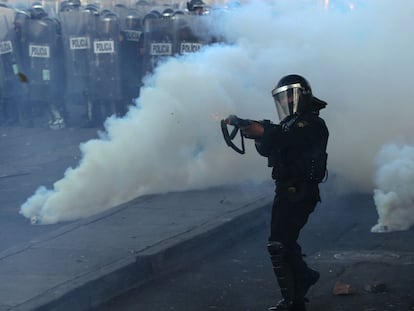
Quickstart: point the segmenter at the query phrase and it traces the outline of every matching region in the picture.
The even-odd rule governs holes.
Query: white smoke
[[[330,172],[343,177],[347,184],[361,191],[372,191],[373,163],[376,154],[382,145],[397,138],[409,144],[411,124],[411,106],[409,92],[412,82],[412,59],[414,43],[407,34],[414,25],[411,14],[414,8],[414,2],[402,0],[381,0],[361,2],[354,10],[342,11],[324,9],[322,2],[305,0],[289,1],[256,1],[252,4],[222,15],[220,20],[215,20],[215,30],[219,31],[233,44],[229,46],[220,45],[207,48],[201,52],[178,59],[173,59],[159,67],[154,76],[147,80],[135,107],[122,119],[110,118],[106,123],[106,131],[99,140],[93,140],[81,145],[82,159],[77,168],[69,168],[62,179],[56,182],[50,191],[42,187],[22,206],[21,214],[42,223],[51,223],[88,216],[144,194],[205,187],[250,179],[268,179],[270,174],[265,159],[257,155],[251,142],[247,143],[247,154],[243,157],[227,148],[221,136],[218,119],[231,114],[257,119],[271,119],[278,122],[270,91],[281,76],[292,73],[302,74],[311,82],[314,93],[330,105],[321,113],[327,122],[331,135],[328,148]]]
[[[371,229],[372,232],[386,232],[402,230],[408,230],[414,223],[414,163],[414,147],[410,146],[400,146],[393,144],[383,146],[377,157],[377,164],[378,168],[375,179],[378,189],[374,189],[374,198],[377,209],[379,215],[378,224]]]

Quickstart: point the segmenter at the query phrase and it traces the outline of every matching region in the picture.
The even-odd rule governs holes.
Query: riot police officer
[[[44,111],[48,114],[49,121],[48,122],[50,128],[55,130],[66,127],[66,108],[63,101],[64,81],[62,56],[61,26],[59,20],[47,17],[47,14],[43,8],[36,4],[29,10],[31,14],[31,19],[26,21],[22,33],[23,42],[22,40],[23,61],[26,65],[27,75],[29,82],[29,95],[30,105],[37,108],[41,117]]]
[[[139,52],[142,29],[142,21],[139,15],[138,11],[130,10],[124,20],[124,24],[121,30],[121,40],[120,44],[121,62],[122,98],[122,102],[120,106],[120,114],[123,115],[127,112],[128,106],[133,105],[133,100],[139,96],[139,92],[141,85],[142,61],[142,57]]]
[[[16,46],[16,41],[13,23],[14,17],[14,11],[7,7],[0,6],[0,109],[3,113],[0,117],[6,125],[16,125],[20,121],[20,95],[22,92],[22,88],[17,78],[19,61]]]
[[[299,75],[287,75],[280,80],[272,92],[280,120],[280,124],[269,124],[254,122],[242,129],[242,134],[248,138],[255,139],[256,148],[259,154],[268,158],[268,164],[272,169],[272,177],[275,181],[276,188],[272,211],[270,234],[268,245],[268,249],[273,267],[283,298],[277,305],[268,310],[287,310],[302,311],[306,310],[305,301],[305,296],[310,287],[318,281],[320,273],[309,268],[303,259],[300,246],[297,241],[301,230],[307,222],[308,218],[320,200],[319,183],[323,181],[326,171],[327,155],[326,151],[329,133],[326,124],[319,116],[319,110],[325,107],[326,103],[313,96],[310,85],[306,79]]]
[[[94,32],[92,45],[89,57],[90,61],[89,72],[93,80],[90,87],[91,95],[91,126],[100,126],[106,118],[112,115],[121,115],[119,107],[122,97],[121,91],[120,58],[120,25],[118,16],[114,13],[110,11],[105,13],[101,12],[100,16],[97,16],[96,29]]]
[[[199,18],[194,16],[181,14],[180,10],[179,12],[174,13],[173,17],[175,30],[177,39],[174,46],[174,55],[182,55],[198,51],[202,48],[203,44],[200,37],[195,34],[192,26],[196,24],[201,24]]]
[[[142,77],[148,74],[152,74],[157,65],[162,61],[169,57],[173,56],[173,47],[176,41],[176,34],[174,31],[174,20],[170,17],[163,19],[161,14],[153,11],[144,16],[143,21],[143,32],[141,36],[139,47],[142,58]]]
[[[28,71],[28,67],[27,58],[24,57],[26,51],[25,46],[27,39],[26,37],[27,33],[23,30],[27,29],[27,24],[31,17],[30,11],[26,10],[16,10],[14,20],[15,48],[15,52],[17,60],[17,64],[16,69],[17,75],[20,81],[20,86],[18,102],[21,124],[26,127],[33,127],[34,125],[33,114],[32,107],[29,100],[29,88],[28,83],[29,81],[27,77]]]
[[[94,28],[96,18],[95,12],[89,9],[80,9],[70,3],[76,3],[72,0],[67,2],[60,12],[59,17],[62,27],[63,54],[65,81],[65,100],[67,108],[71,114],[71,124],[76,120],[83,122],[88,126],[91,120],[90,109],[91,97],[90,86],[94,78],[90,74],[89,70],[90,58],[90,54],[92,42],[91,36]],[[82,118],[74,118],[74,112],[79,111],[77,107],[81,110]]]

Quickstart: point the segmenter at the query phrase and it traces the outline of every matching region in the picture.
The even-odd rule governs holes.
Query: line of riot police
[[[139,95],[143,77],[152,72],[159,62],[165,58],[198,51],[205,45],[210,44],[216,41],[208,32],[208,23],[198,15],[203,13],[203,2],[199,0],[192,0],[185,10],[164,6],[157,10],[143,1],[138,1],[136,7],[130,8],[123,5],[117,5],[111,9],[101,9],[95,5],[82,6],[79,0],[69,0],[61,3],[58,13],[51,17],[40,3],[35,3],[28,9],[15,9],[4,5],[0,6],[0,125],[7,126],[16,125],[29,127],[46,124],[52,129],[64,128],[69,124],[90,127],[101,126],[103,121],[110,115],[123,116]],[[74,116],[76,111],[81,111],[78,117]]]

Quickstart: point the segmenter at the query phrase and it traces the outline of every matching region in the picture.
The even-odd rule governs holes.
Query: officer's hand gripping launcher
[[[237,152],[241,154],[245,153],[244,137],[241,132],[240,134],[241,140],[241,148],[240,148],[233,143],[233,141],[237,134],[240,128],[249,126],[253,121],[251,120],[238,118],[236,115],[230,115],[225,119],[221,120],[221,128],[223,135],[225,141],[227,145]],[[227,124],[233,126],[233,129],[229,132]]]

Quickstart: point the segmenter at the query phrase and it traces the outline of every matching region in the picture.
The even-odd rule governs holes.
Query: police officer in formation
[[[13,12],[5,6],[0,6],[0,14],[2,14],[2,18],[0,20],[0,76],[3,78],[0,78],[0,106],[2,109],[0,112],[1,121],[7,124],[14,125],[17,121],[18,112],[13,102],[13,94],[17,92],[18,83],[13,69],[15,64],[17,64],[17,55],[13,52],[14,32],[10,21],[12,17],[10,13]]]
[[[191,0],[188,4],[189,11],[181,10],[177,7],[155,7],[143,0],[139,0],[132,9],[118,3],[112,9],[102,8],[94,4],[82,6],[80,0],[67,0],[60,3],[59,13],[55,14],[39,2],[35,2],[28,8],[19,10],[2,5],[0,9],[0,108],[0,125],[41,126],[46,123],[51,129],[61,129],[68,125],[91,127],[100,127],[107,117],[112,115],[123,116],[138,96],[144,76],[152,72],[159,62],[169,57],[196,51],[210,41],[200,37],[192,27],[194,22],[185,19],[204,11],[205,4],[199,0]]]
[[[303,258],[301,248],[297,241],[301,230],[307,222],[309,216],[313,211],[320,200],[319,185],[325,178],[327,159],[326,151],[329,133],[326,124],[319,116],[319,111],[325,107],[326,103],[313,96],[310,85],[306,79],[300,75],[292,74],[284,77],[278,82],[272,93],[280,120],[279,124],[252,122],[241,130],[245,137],[254,139],[257,152],[268,159],[268,166],[272,168],[272,177],[275,181],[276,188],[272,211],[270,234],[267,247],[283,299],[275,306],[268,310],[276,310],[305,311],[306,294],[311,286],[319,280],[319,273],[308,267]]]
[[[133,100],[139,96],[139,91],[141,86],[142,74],[142,59],[140,56],[139,47],[142,31],[142,19],[139,14],[139,12],[135,10],[131,10],[126,14],[124,21],[124,25],[121,30],[120,45],[121,61],[120,65],[122,74],[121,76],[122,96],[120,107],[119,108],[122,115],[127,112],[128,106],[134,105]]]
[[[29,10],[31,18],[26,21],[23,31],[22,43],[24,64],[23,63],[24,73],[28,77],[29,99],[31,105],[38,115],[45,114],[48,118],[48,123],[51,129],[60,129],[66,127],[66,111],[64,103],[64,68],[63,59],[61,56],[63,51],[61,33],[61,25],[58,19],[49,17],[41,4],[35,3]]]

